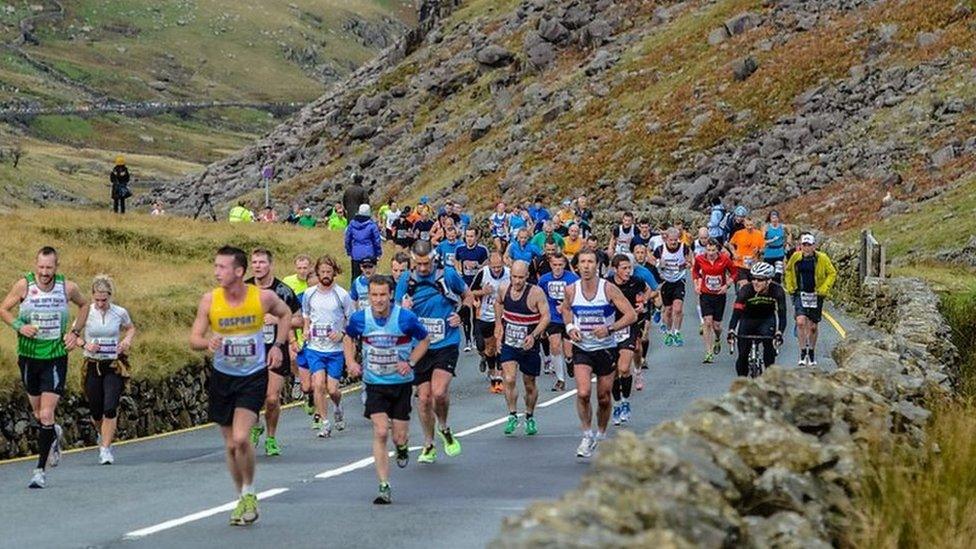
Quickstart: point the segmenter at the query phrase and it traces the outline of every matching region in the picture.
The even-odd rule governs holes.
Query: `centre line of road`
[[[122,538],[126,540],[138,539],[193,522],[208,518],[217,514],[230,511],[237,505],[237,500],[154,525],[127,533]],[[316,479],[328,479],[371,466],[374,462],[374,457],[367,457],[315,475]],[[457,437],[465,437],[502,424],[508,419],[507,415],[463,431],[456,434]],[[574,389],[539,404],[536,408],[546,408],[576,395],[578,390]],[[264,500],[289,491],[289,488],[275,488],[258,493],[258,500]],[[421,447],[411,447],[411,451],[418,451]]]

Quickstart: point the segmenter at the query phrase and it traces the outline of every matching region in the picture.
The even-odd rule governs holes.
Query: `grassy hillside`
[[[208,223],[194,222],[181,218],[155,218],[144,215],[127,215],[124,219],[110,214],[72,210],[39,210],[21,209],[0,217],[0,233],[7,235],[6,244],[0,251],[0,276],[5,292],[17,277],[31,268],[36,250],[45,245],[55,246],[61,252],[61,272],[80,285],[88,296],[91,278],[100,272],[114,276],[117,286],[115,302],[129,309],[139,330],[133,350],[136,377],[165,376],[174,369],[201,361],[202,355],[190,351],[186,341],[200,294],[213,286],[212,254],[221,244],[230,243],[248,250],[261,246],[276,253],[276,274],[281,277],[292,273],[292,257],[301,251],[315,256],[328,253],[343,257],[340,235],[323,229],[305,229],[283,225]],[[5,329],[0,336],[0,390],[19,389],[16,365],[16,338],[11,330]],[[70,384],[78,388],[79,368],[71,368]],[[80,353],[72,353],[72,366],[80,364]],[[348,274],[344,273],[339,282],[348,288]]]

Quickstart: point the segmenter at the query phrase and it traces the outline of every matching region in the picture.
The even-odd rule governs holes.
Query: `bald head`
[[[519,260],[512,264],[510,273],[512,290],[521,291],[526,285],[529,272],[529,266],[527,262]]]

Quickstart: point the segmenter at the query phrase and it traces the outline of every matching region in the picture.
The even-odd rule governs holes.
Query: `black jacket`
[[[112,171],[110,175],[111,187],[111,199],[117,199],[124,198],[124,192],[122,192],[122,187],[128,187],[130,180],[130,175],[126,166],[122,165],[123,166],[116,166]]]
[[[368,204],[369,200],[367,191],[363,186],[353,183],[346,187],[342,199],[342,203],[348,217],[354,216],[358,214],[360,204]]]

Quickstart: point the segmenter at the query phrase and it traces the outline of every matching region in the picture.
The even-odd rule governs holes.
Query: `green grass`
[[[77,116],[43,115],[36,118],[31,122],[30,127],[33,133],[43,139],[59,143],[82,143],[94,137],[95,132],[90,121]]]

